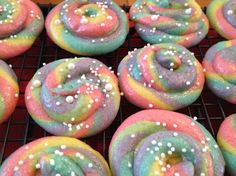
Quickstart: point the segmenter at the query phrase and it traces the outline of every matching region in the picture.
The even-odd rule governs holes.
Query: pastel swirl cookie
[[[218,132],[217,137],[217,141],[219,145],[225,160],[226,164],[226,169],[228,170],[229,174],[233,176],[236,175],[236,114],[233,114],[225,119],[221,125]]]
[[[207,10],[207,15],[211,25],[219,34],[225,38],[230,40],[232,39],[236,39],[236,1],[234,0],[212,0],[210,4],[208,5]]]
[[[0,3],[0,58],[3,59],[11,58],[17,56],[21,54],[30,48],[42,30],[44,26],[44,19],[41,11],[37,5],[30,0],[1,0]]]
[[[209,88],[219,97],[231,103],[236,104],[236,40],[234,40],[230,41],[220,42],[211,47],[207,52],[203,61],[203,66],[205,70],[206,80],[207,83]]]
[[[204,76],[201,65],[193,55],[192,53],[182,46],[175,44],[168,43],[166,44],[159,44],[151,46],[149,45],[141,49],[130,52],[121,62],[118,68],[120,86],[127,99],[134,104],[142,108],[154,108],[172,110],[180,109],[193,103],[200,95],[204,84]]]
[[[129,30],[129,26],[127,17],[124,11],[114,2],[110,0],[105,1],[99,0],[68,0],[63,2],[58,5],[51,11],[47,17],[46,22],[46,26],[47,32],[49,36],[57,45],[66,50],[72,53],[82,55],[96,55],[105,54],[111,52],[115,50],[123,44],[125,40]]]
[[[130,12],[131,20],[135,22],[135,26],[136,30],[142,39],[148,42],[153,44],[162,43],[177,43],[182,45],[186,47],[190,47],[196,45],[204,39],[209,29],[209,23],[207,18],[195,0],[138,0],[131,6]]]
[[[38,70],[26,88],[25,97],[27,108],[33,119],[42,127],[47,131],[55,135],[72,136],[78,138],[90,136],[102,131],[110,125],[116,116],[120,103],[120,95],[118,87],[118,81],[113,72],[106,66],[97,60],[88,58],[76,58],[74,59],[63,59],[50,63]]]
[[[37,175],[50,176],[111,176],[110,170],[106,162],[103,157],[99,153],[83,142],[73,138],[65,137],[46,137],[34,141],[23,146],[13,153],[3,164],[0,169],[0,176],[11,176],[15,175],[24,176],[35,176]]]
[[[4,61],[0,60],[0,124],[6,120],[12,113],[15,109],[16,105],[18,101],[19,93],[19,87],[17,82],[17,78],[14,72]]]
[[[179,113],[161,110],[143,110],[127,118],[116,131],[112,139],[109,150],[109,159],[112,172],[114,176],[163,176],[209,176],[223,176],[224,172],[224,161],[221,153],[214,139],[206,129],[197,122],[185,115]]]

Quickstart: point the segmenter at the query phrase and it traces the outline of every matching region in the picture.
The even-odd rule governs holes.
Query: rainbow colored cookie
[[[212,0],[210,4],[208,5],[207,10],[207,15],[211,25],[220,35],[229,40],[236,39],[236,11],[235,13],[236,7],[236,1],[234,0]]]
[[[83,142],[73,138],[65,137],[46,137],[34,141],[23,146],[13,153],[3,164],[0,169],[0,176],[11,176],[15,175],[24,176],[33,176],[40,175],[47,176],[51,175],[56,176],[84,176],[82,175],[91,176],[111,176],[111,173],[106,161],[104,159],[99,153]]]
[[[226,163],[226,168],[229,174],[233,176],[236,175],[236,114],[233,114],[225,119],[221,125],[218,132],[217,136],[217,140],[223,155]]]
[[[118,71],[120,86],[126,97],[129,101],[138,106],[144,108],[152,108],[174,110],[182,108],[191,104],[198,98],[202,91],[204,83],[204,76],[201,65],[190,51],[180,45],[168,43],[166,44],[149,45],[141,49],[136,49],[123,59],[118,67]]]
[[[196,45],[204,39],[209,29],[209,23],[207,18],[195,0],[138,0],[131,6],[130,12],[131,20],[135,22],[135,26],[136,30],[142,39],[148,42],[153,44],[162,43],[176,43],[182,45],[186,47],[190,47]]]
[[[41,11],[37,5],[30,0],[1,0],[0,3],[0,58],[3,59],[11,58],[17,56],[21,54],[30,48],[42,30],[44,26],[44,18]]]
[[[219,97],[231,103],[236,104],[236,40],[231,40],[233,41],[228,41],[220,42],[211,47],[207,52],[203,61],[203,66],[205,70],[206,80],[207,83],[209,88]]]
[[[125,40],[129,30],[129,26],[127,17],[125,12],[114,2],[110,0],[105,1],[99,0],[68,0],[63,2],[58,5],[51,11],[47,17],[46,22],[46,27],[48,35],[57,45],[66,50],[72,53],[82,55],[96,55],[105,54],[111,52],[115,50],[123,44]]]
[[[116,116],[120,103],[120,95],[118,87],[118,81],[113,72],[109,68],[99,61],[91,58],[76,58],[74,59],[62,59],[48,64],[38,70],[26,88],[25,97],[27,108],[33,119],[42,127],[47,131],[55,135],[72,136],[78,138],[90,136],[99,133],[110,125]]]
[[[19,89],[17,81],[17,78],[14,72],[4,61],[0,60],[0,124],[6,120],[12,113],[15,109],[16,105],[18,101],[19,93]]]
[[[127,118],[116,131],[112,139],[109,150],[109,159],[112,172],[114,176],[181,176],[223,176],[224,172],[224,160],[220,151],[214,139],[206,129],[197,122],[185,115],[179,113],[161,110],[143,110]]]

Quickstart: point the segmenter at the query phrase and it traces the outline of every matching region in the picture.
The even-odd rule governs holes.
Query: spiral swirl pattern
[[[226,167],[228,171],[228,173],[232,175],[232,176],[236,175],[236,114],[232,114],[234,115],[231,115],[224,120],[219,129],[217,136],[217,140],[223,155],[226,163]]]
[[[19,94],[19,87],[18,85],[16,76],[12,69],[7,65],[4,61],[0,60],[0,124],[3,122],[11,115],[15,108],[18,100]]]
[[[110,170],[106,162],[103,157],[89,146],[81,141],[73,138],[65,137],[46,137],[34,141],[20,148],[11,155],[3,164],[0,169],[0,176],[11,176],[15,175],[22,176],[48,175],[60,176],[58,175],[65,176],[111,176]]]
[[[118,68],[120,86],[126,97],[129,101],[142,108],[153,108],[175,110],[187,106],[196,100],[202,91],[204,82],[204,76],[201,65],[192,54],[185,48],[176,44],[156,44],[158,45],[148,46],[138,50],[131,52],[123,59]]]
[[[46,20],[46,26],[47,32],[49,36],[57,45],[66,50],[73,53],[83,55],[93,55],[104,54],[112,51],[116,49],[122,45],[125,40],[129,30],[127,17],[125,13],[114,1],[108,0],[104,2],[101,0],[67,0],[56,6],[49,14]]]
[[[27,109],[35,121],[47,131],[55,135],[72,136],[78,138],[90,136],[98,133],[110,125],[116,116],[120,103],[120,95],[118,87],[118,80],[111,70],[99,61],[88,58],[76,58],[74,59],[64,59],[53,62],[39,69],[27,86],[25,96]]]
[[[214,139],[204,127],[187,116],[179,113],[161,110],[144,110],[133,115],[126,119],[116,131],[112,139],[109,150],[109,159],[112,172],[114,176],[145,176],[149,175],[154,176],[158,175],[173,176],[179,175],[184,176],[202,175],[209,176],[223,176],[224,172],[224,161],[221,153]]]
[[[132,6],[130,10],[130,14],[131,18],[135,23],[135,27],[142,39],[148,42],[153,44],[162,43],[177,43],[182,45],[186,47],[190,47],[195,45],[199,43],[203,39],[204,39],[209,29],[208,19],[202,11],[199,5],[193,0],[137,0]]]
[[[209,88],[218,96],[227,101],[231,103],[236,104],[236,40],[231,40],[233,41],[220,42],[210,48],[207,52],[203,61],[203,66],[205,69],[206,81],[208,85]]]
[[[212,27],[222,36],[227,39],[232,40],[232,39],[236,39],[236,1],[234,0],[212,0],[210,4],[208,5],[207,10],[207,15]]]
[[[30,0],[1,0],[0,3],[0,58],[3,59],[14,57],[21,54],[30,48],[39,34],[42,30],[44,25],[44,19],[41,11],[36,4],[35,4]]]

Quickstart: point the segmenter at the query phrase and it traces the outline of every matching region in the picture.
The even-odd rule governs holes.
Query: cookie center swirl
[[[144,80],[147,84],[151,83],[153,88],[157,90],[167,92],[165,91],[176,92],[187,90],[190,87],[195,84],[197,76],[197,71],[195,67],[195,57],[193,57],[189,51],[182,50],[176,47],[171,46],[170,49],[168,45],[163,45],[163,47],[159,47],[155,46],[142,49],[138,55],[139,59],[141,75],[143,75]]]
[[[62,20],[66,28],[72,33],[80,37],[89,38],[99,38],[104,37],[116,31],[119,26],[119,22],[118,17],[111,7],[110,9],[109,5],[111,4],[98,3],[94,4],[96,3],[85,4],[72,1],[67,1],[61,10],[61,14]]]
[[[228,22],[235,27],[236,27],[236,2],[232,0],[231,0],[227,2],[224,7],[223,10],[224,15]]]
[[[2,4],[0,4],[0,39],[2,39],[10,36],[15,34],[22,29],[27,18],[27,11],[24,5],[19,1],[14,0],[10,1],[6,0],[3,0]]]
[[[172,51],[161,50],[157,53],[156,54],[156,58],[160,65],[169,70],[174,70],[178,69],[181,64],[181,61],[179,57],[175,55],[176,54]]]
[[[236,85],[236,79],[235,75],[236,71],[236,47],[234,46],[233,46],[220,51],[221,52],[218,52],[215,59],[214,60],[213,66],[216,72],[218,72],[226,81]]]

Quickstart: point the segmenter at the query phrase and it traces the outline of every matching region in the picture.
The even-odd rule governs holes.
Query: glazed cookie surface
[[[154,44],[161,43],[177,43],[182,45],[186,47],[190,47],[198,44],[201,40],[205,38],[206,34],[208,33],[209,27],[208,19],[202,11],[200,6],[193,0],[138,0],[131,6],[130,12],[131,20],[135,22],[135,27],[141,38],[147,42]]]
[[[11,176],[15,175],[24,176],[34,176],[38,175],[51,176],[49,175],[58,176],[111,176],[110,170],[106,162],[103,157],[99,153],[83,142],[73,138],[65,137],[46,137],[34,141],[23,146],[13,153],[3,164],[0,169],[0,176]]]
[[[11,115],[15,108],[18,101],[19,93],[19,87],[17,82],[17,78],[14,72],[4,61],[0,60],[0,124],[6,120]]]
[[[193,55],[192,53],[182,46],[175,44],[168,43],[166,44],[149,45],[141,49],[136,49],[123,59],[118,67],[118,71],[120,87],[127,99],[134,104],[142,108],[152,108],[174,110],[182,108],[191,104],[198,98],[202,91],[204,83],[204,76],[201,65]]]
[[[236,12],[235,14],[236,6],[236,1],[234,0],[212,0],[210,4],[208,5],[207,10],[207,15],[211,25],[221,36],[229,40],[236,39]]]
[[[42,127],[47,131],[55,135],[72,136],[78,138],[90,136],[98,133],[110,125],[116,116],[120,103],[120,95],[118,87],[118,81],[113,72],[109,68],[99,61],[91,58],[77,58],[73,59],[64,59],[55,61],[46,65],[38,70],[26,88],[25,97],[27,108],[33,119]]]
[[[214,139],[206,129],[197,122],[185,115],[173,112],[161,110],[143,110],[127,118],[116,131],[112,139],[109,150],[109,159],[112,172],[114,176],[154,176],[158,175],[173,176],[203,176],[223,176],[224,172],[224,161],[221,153]]]
[[[125,40],[129,30],[129,26],[127,17],[125,12],[114,2],[110,0],[105,1],[99,0],[68,0],[63,2],[58,5],[51,11],[47,17],[46,22],[46,27],[48,35],[57,45],[66,50],[72,53],[82,55],[96,55],[105,54],[113,51],[122,45]]]
[[[21,54],[30,48],[42,30],[44,26],[44,18],[41,11],[37,5],[30,0],[1,0],[0,3],[0,59],[6,59],[11,58],[17,56]]]
[[[228,41],[220,42],[211,47],[207,52],[203,61],[203,66],[205,70],[206,80],[207,83],[209,88],[219,97],[231,103],[236,104],[236,40],[231,40],[233,41]]]
[[[217,136],[217,140],[223,155],[226,163],[226,167],[230,175],[234,176],[235,174],[236,176],[236,114],[233,114],[225,119],[221,125],[218,132]]]

